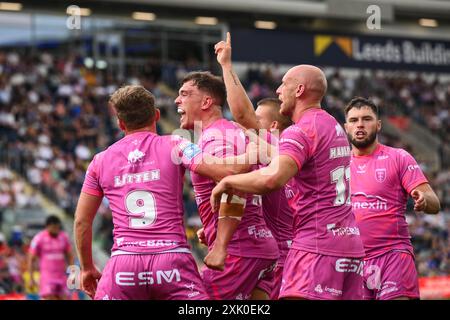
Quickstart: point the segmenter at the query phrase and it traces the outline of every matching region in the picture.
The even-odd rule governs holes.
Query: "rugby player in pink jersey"
[[[435,214],[439,212],[440,206],[439,200],[413,157],[403,149],[389,147],[378,142],[377,135],[381,128],[378,112],[378,107],[371,101],[365,98],[357,97],[352,100],[345,109],[346,119],[345,127],[349,138],[352,144],[351,181],[352,204],[356,217],[357,225],[360,230],[366,254],[364,268],[364,276],[365,284],[364,299],[388,300],[393,299],[420,299],[418,283],[418,277],[414,261],[414,255],[405,215],[408,196],[414,198],[414,211]]]
[[[290,184],[299,191],[291,202],[294,216],[294,239],[285,262],[279,299],[362,299],[363,280],[362,274],[364,251],[359,231],[356,224],[350,201],[348,176],[350,161],[350,147],[344,130],[331,115],[321,109],[321,101],[326,92],[327,84],[325,76],[319,68],[308,65],[300,65],[290,69],[284,76],[277,93],[282,102],[280,111],[283,115],[290,116],[294,124],[282,132],[279,142],[279,154],[275,156],[267,167],[244,174],[240,174],[224,178],[214,189],[211,198],[211,204],[216,208],[224,191],[229,193],[234,191],[263,194],[282,188],[291,179]]]
[[[74,258],[69,238],[65,232],[61,230],[61,220],[56,216],[49,216],[46,220],[45,229],[34,236],[31,242],[28,258],[28,270],[31,277],[31,286],[34,286],[35,281],[33,277],[35,261],[39,259],[39,269],[40,273],[39,288],[39,294],[42,299],[49,300],[55,300],[68,299],[67,280],[66,267],[74,264]]]
[[[92,298],[105,300],[124,299],[130,300],[165,299],[178,300],[207,299],[197,267],[187,242],[183,220],[183,200],[182,193],[184,174],[186,168],[219,181],[225,175],[248,170],[250,166],[245,164],[246,153],[239,156],[243,161],[237,159],[229,164],[217,164],[217,159],[209,155],[204,155],[196,145],[178,136],[160,136],[156,134],[156,123],[159,119],[159,112],[154,105],[154,96],[142,86],[126,86],[117,90],[110,98],[110,103],[116,112],[119,128],[125,132],[125,136],[104,151],[95,155],[87,170],[76,211],[74,229],[78,254],[82,271],[81,276],[82,289]],[[94,265],[91,248],[92,242],[92,223],[103,197],[108,198],[113,217],[114,231],[114,243],[111,256],[101,275]]]
[[[293,123],[290,118],[280,113],[280,101],[275,98],[268,98],[258,101],[256,110],[255,110],[242,85],[237,75],[233,69],[231,57],[231,37],[228,31],[226,41],[221,41],[215,45],[215,51],[217,56],[217,60],[222,67],[223,77],[227,92],[227,101],[234,119],[241,125],[247,129],[255,129],[261,137],[277,147],[279,134]],[[267,194],[262,197],[262,202],[264,217],[268,226],[277,242],[280,254],[274,273],[274,287],[269,297],[272,300],[277,299],[281,285],[284,262],[293,239],[293,218],[292,211],[288,203],[287,197],[293,197],[292,193],[284,188]],[[217,259],[216,263],[222,263],[221,259]]]
[[[232,215],[221,215],[219,208],[212,210],[209,200],[215,184],[213,180],[191,173],[199,213],[204,229],[204,238],[210,252],[217,252],[218,248],[226,251],[226,257],[223,269],[204,268],[203,279],[207,291],[212,299],[268,299],[268,294],[272,291],[273,270],[279,254],[276,242],[271,231],[267,226],[263,216],[260,196],[239,194],[238,201],[243,201],[245,206],[245,213],[241,221],[233,219]],[[179,94],[175,102],[181,115],[180,122],[181,129],[195,129],[196,125],[201,125],[201,133],[198,143],[203,152],[221,157],[237,155],[245,151],[246,138],[242,129],[236,123],[223,119],[222,108],[226,98],[226,89],[222,80],[208,72],[194,72],[189,74],[183,79]],[[208,265],[208,255],[205,259],[205,264]]]

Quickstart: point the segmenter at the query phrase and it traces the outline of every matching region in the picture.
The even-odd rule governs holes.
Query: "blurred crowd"
[[[416,266],[420,276],[435,276],[450,275],[450,246],[449,242],[450,224],[450,220],[445,221],[444,219],[421,215],[416,215],[410,214],[410,231],[412,238],[412,242],[414,246],[416,259]]]
[[[21,236],[14,233],[8,241],[4,234],[0,232],[0,295],[14,292],[18,292],[22,293],[25,292],[25,281],[27,270],[27,255],[29,244],[23,242]]]
[[[34,55],[12,52],[0,52],[0,165],[0,232],[3,209],[38,205],[36,196],[23,197],[24,184],[10,173],[9,168],[24,178],[34,187],[66,211],[69,216],[73,216],[87,166],[94,155],[122,137],[115,121],[113,111],[108,104],[109,95],[123,84],[141,84],[156,95],[156,102],[161,111],[162,120],[158,127],[159,133],[168,134],[179,125],[174,103],[177,93],[179,80],[189,71],[202,69],[199,62],[191,58],[183,63],[173,63],[161,64],[157,58],[151,58],[145,66],[127,68],[128,78],[118,81],[108,69],[100,70],[87,68],[82,57],[75,55],[61,56],[45,53]],[[333,69],[325,69],[329,82],[328,94],[324,102],[324,108],[342,122],[344,105],[355,95],[373,98],[384,115],[405,115],[422,125],[448,145],[450,141],[450,121],[449,117],[450,83],[435,78],[431,79],[397,73],[361,72],[357,76],[348,77]],[[450,250],[448,236],[450,225],[450,167],[446,159],[441,159],[444,166],[437,172],[427,171],[427,164],[421,164],[441,200],[444,222],[434,224],[419,215],[411,215],[411,231],[417,254],[418,267],[422,275],[449,273],[448,259]],[[277,66],[252,64],[241,76],[250,98],[254,103],[262,98],[274,96],[283,74]],[[200,256],[204,255],[206,249],[198,244],[195,233],[200,224],[192,188],[186,187],[184,193],[187,233],[195,253]],[[94,227],[97,240],[108,252],[112,244],[112,223],[111,214],[106,199],[100,209]],[[398,137],[383,134],[380,138],[382,143],[412,151],[411,146],[403,145]],[[230,113],[226,110],[225,115],[230,118]]]
[[[425,74],[396,71],[378,71],[362,70],[353,72],[351,76],[342,72],[337,69],[324,67],[328,82],[328,89],[326,97],[323,103],[325,108],[342,123],[345,121],[343,110],[348,102],[355,96],[369,97],[379,106],[381,115],[388,116],[405,116],[425,127],[434,135],[440,138],[444,146],[450,144],[450,78],[445,80],[436,74]],[[249,96],[255,104],[259,99],[269,96],[275,96],[274,92],[280,84],[283,73],[278,66],[269,64],[264,66],[250,65],[242,84],[248,89]],[[446,159],[442,159],[448,169],[450,165]]]

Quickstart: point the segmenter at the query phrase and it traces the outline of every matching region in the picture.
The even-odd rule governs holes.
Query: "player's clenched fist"
[[[200,243],[206,246],[207,246],[207,244],[206,237],[204,232],[204,228],[200,228],[197,232],[197,236],[199,240]]]
[[[414,190],[411,194],[411,195],[414,200],[414,210],[417,212],[424,211],[426,207],[426,198],[424,197],[424,193],[418,190]]]
[[[225,266],[225,261],[227,256],[227,252],[223,247],[219,246],[214,246],[214,247],[206,256],[203,261],[207,267],[213,270],[223,271]]]
[[[93,299],[94,298],[97,287],[98,280],[102,277],[101,273],[94,267],[93,269],[85,270],[82,271],[81,276],[81,280],[82,290],[87,294]]]

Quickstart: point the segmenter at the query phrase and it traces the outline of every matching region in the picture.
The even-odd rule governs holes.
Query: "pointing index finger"
[[[231,45],[231,37],[230,32],[227,32],[226,41],[227,45]]]

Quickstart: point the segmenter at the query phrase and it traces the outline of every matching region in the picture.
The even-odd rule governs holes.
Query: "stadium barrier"
[[[434,276],[432,277],[423,277],[419,278],[420,295],[421,299],[450,299],[450,276]]]

